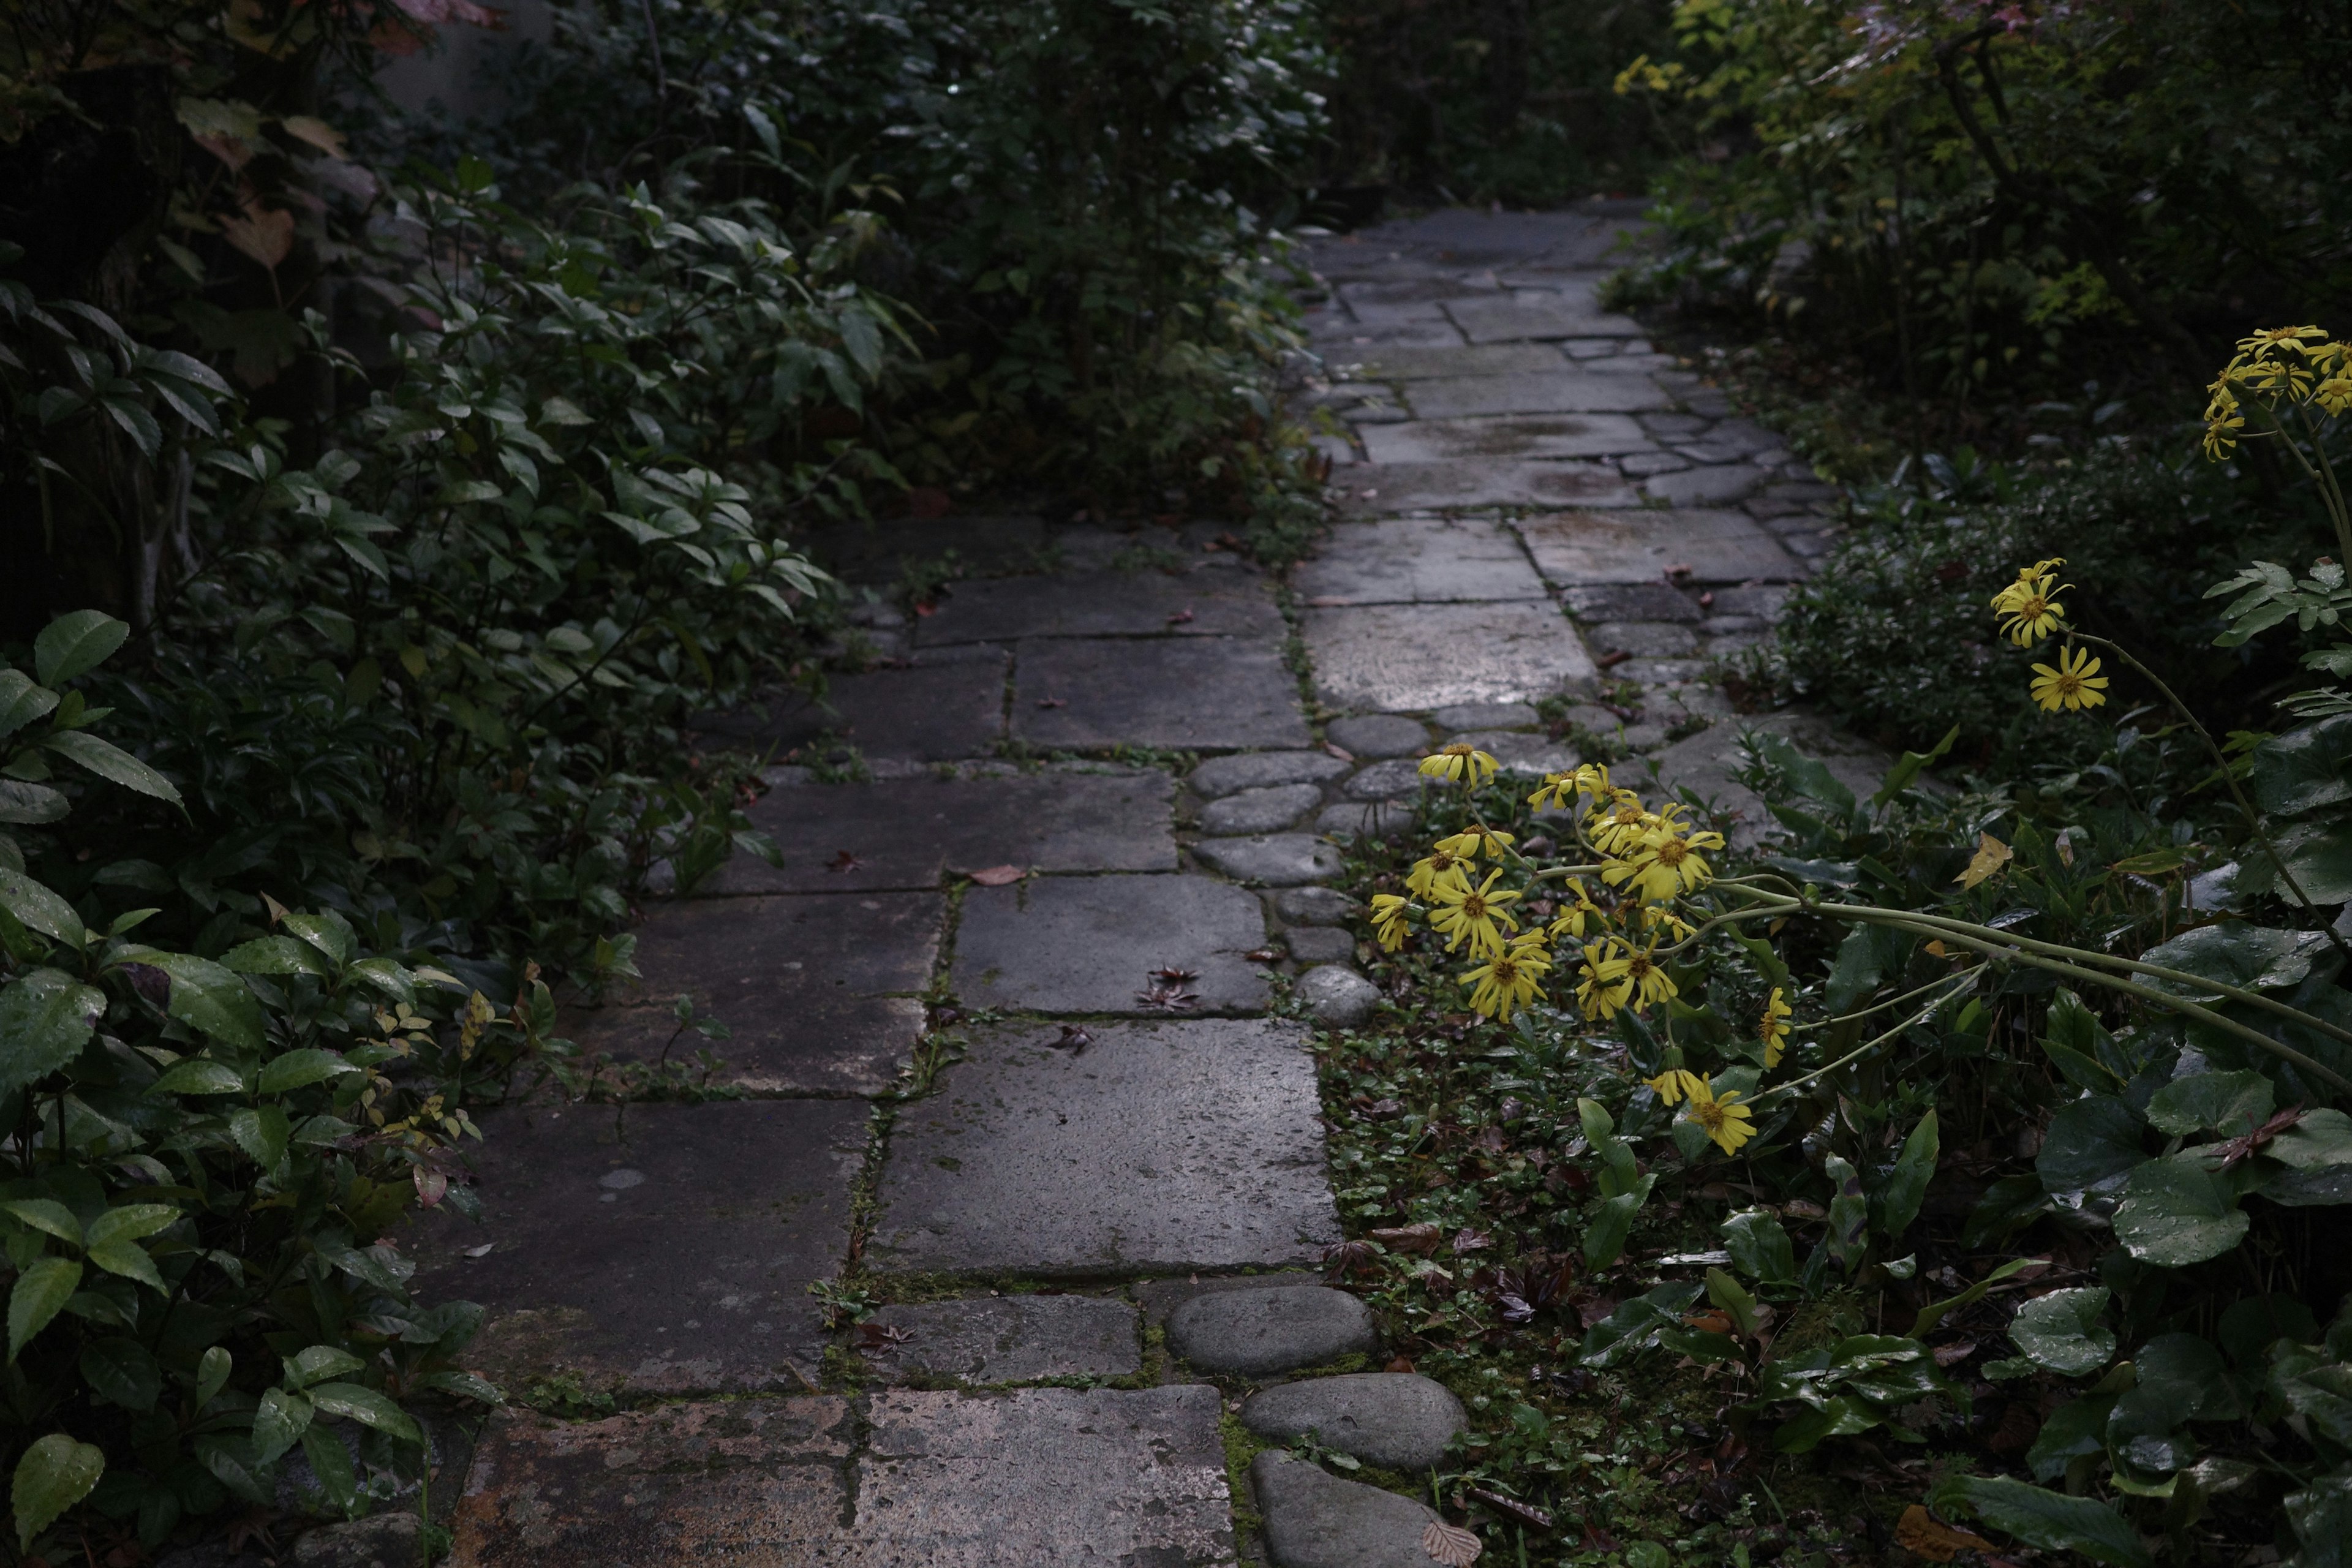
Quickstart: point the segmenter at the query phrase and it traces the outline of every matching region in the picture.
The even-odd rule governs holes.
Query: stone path
[[[1529,775],[1588,755],[1655,756],[1670,775],[1719,787],[1728,710],[1704,661],[1751,643],[1822,543],[1825,489],[1595,299],[1623,214],[1601,208],[1538,218],[1447,213],[1315,247],[1330,294],[1310,318],[1328,370],[1297,395],[1325,411],[1342,518],[1317,555],[1278,581],[1223,548],[1221,525],[1116,530],[1015,517],[904,523],[833,542],[831,563],[862,595],[855,659],[826,699],[724,717],[714,731],[794,752],[752,814],[782,847],[781,868],[738,859],[693,897],[663,901],[638,933],[642,988],[577,1021],[583,1046],[644,1061],[672,1049],[678,994],[729,1023],[719,1079],[745,1098],[615,1108],[534,1102],[489,1119],[478,1227],[437,1221],[415,1239],[426,1289],[487,1303],[481,1370],[574,1421],[511,1405],[482,1432],[455,1515],[457,1564],[906,1564],[1421,1563],[1425,1505],[1269,1450],[1231,1496],[1227,1437],[1283,1445],[1304,1434],[1413,1483],[1464,1422],[1451,1394],[1383,1363],[1371,1314],[1308,1270],[1340,1230],[1325,1161],[1308,1028],[1370,1016],[1352,901],[1330,889],[1348,837],[1391,824],[1422,786],[1414,758],[1467,735]],[[911,617],[892,589],[905,567],[953,551],[963,577]],[[895,1298],[856,1328],[831,1328],[814,1287]],[[1265,1523],[1237,1539],[1236,1505]]]

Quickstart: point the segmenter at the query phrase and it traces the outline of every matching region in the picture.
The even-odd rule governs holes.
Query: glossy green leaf
[[[2139,1348],[2132,1358],[2137,1379],[2133,1394],[2174,1426],[2189,1422],[2232,1419],[2243,1415],[2243,1405],[2219,1347],[2197,1334],[2175,1332],[2157,1336]]]
[[[166,1289],[149,1255],[136,1242],[118,1240],[91,1246],[86,1251],[87,1259],[110,1273],[146,1284],[161,1292]]]
[[[85,1237],[91,1247],[112,1241],[139,1240],[167,1229],[180,1219],[180,1211],[172,1205],[158,1204],[130,1204],[109,1209],[89,1223]]]
[[[0,990],[0,1096],[35,1083],[74,1059],[88,1043],[106,1008],[105,994],[56,969],[39,968],[26,972]]]
[[[2147,1107],[2147,1120],[2164,1133],[2183,1137],[2209,1131],[2238,1137],[2261,1125],[2269,1117],[2274,1102],[2274,1088],[2263,1075],[2252,1071],[2202,1073],[2171,1081],[2157,1091]]]
[[[1601,1201],[1593,1211],[1584,1231],[1582,1248],[1588,1268],[1596,1271],[1611,1267],[1622,1257],[1636,1216],[1655,1182],[1655,1175],[1642,1176],[1633,1190]]]
[[[176,805],[182,803],[180,793],[169,778],[139,758],[85,731],[68,731],[51,735],[45,743],[47,748],[95,774],[136,792]]]
[[[2250,776],[2255,799],[2266,812],[2289,816],[2352,800],[2352,714],[2312,722],[2260,742],[2250,755]]]
[[[2248,989],[2278,989],[2298,984],[2310,974],[2315,960],[2333,950],[2324,932],[2262,928],[2233,920],[2197,928],[2144,952],[2145,963]],[[2151,978],[2146,984],[2183,995],[2210,998],[2218,994],[2179,982]]]
[[[51,621],[37,637],[35,646],[37,673],[41,684],[53,689],[92,669],[119,649],[129,637],[130,628],[126,623],[94,609],[72,613]]]
[[[285,1111],[274,1103],[256,1108],[240,1108],[231,1112],[228,1118],[229,1133],[237,1145],[266,1171],[275,1169],[285,1155],[290,1137],[290,1125]]]
[[[101,1397],[133,1413],[152,1410],[162,1390],[162,1372],[152,1354],[138,1340],[121,1335],[98,1338],[85,1346],[78,1366],[88,1385]]]
[[[58,821],[69,813],[69,802],[64,794],[46,784],[26,781],[0,778],[0,824],[39,825]]]
[[[415,1422],[387,1395],[362,1385],[346,1383],[331,1383],[314,1385],[307,1393],[320,1413],[354,1420],[402,1440],[422,1442],[422,1433]]]
[[[2025,1457],[2026,1467],[2037,1480],[2048,1481],[2062,1476],[2073,1460],[2104,1453],[2107,1424],[2118,1396],[2111,1394],[2082,1395],[2060,1406],[2045,1418]]]
[[[1939,1510],[1948,1514],[1963,1508],[1989,1526],[2032,1545],[2053,1551],[2073,1550],[2115,1568],[2148,1568],[2150,1559],[2132,1527],[2110,1507],[2093,1499],[2071,1497],[2004,1478],[1955,1476],[1937,1488],[1934,1497]]]
[[[206,1408],[226,1384],[233,1369],[233,1359],[226,1348],[215,1345],[206,1350],[198,1361],[194,1404],[199,1413]]]
[[[83,1244],[83,1232],[80,1223],[68,1208],[53,1199],[27,1198],[0,1202],[0,1208],[31,1228],[61,1239],[77,1247]]]
[[[87,939],[86,928],[70,903],[42,883],[19,871],[0,867],[0,905],[26,927],[79,948]]]
[[[1909,1229],[1916,1215],[1937,1168],[1940,1149],[1937,1112],[1930,1108],[1906,1139],[1894,1168],[1882,1184],[1876,1196],[1879,1211],[1877,1222],[1883,1237],[1890,1245],[1899,1240]]]
[[[2143,1120],[2117,1097],[2095,1095],[2063,1105],[2051,1119],[2034,1164],[2046,1191],[2057,1194],[2103,1189],[2149,1158],[2143,1150]]]
[[[174,1064],[159,1076],[151,1088],[153,1092],[203,1096],[244,1093],[246,1085],[243,1079],[236,1070],[218,1061],[203,1058],[190,1058]]]
[[[310,1426],[314,1409],[311,1401],[301,1394],[276,1388],[264,1391],[255,1412],[252,1431],[256,1462],[268,1465],[294,1446]]]
[[[20,670],[0,668],[0,739],[4,739],[49,713],[57,707],[58,700],[57,693],[37,684]]]
[[[2150,1161],[2132,1171],[2124,1187],[2124,1200],[2114,1215],[2115,1231],[2134,1258],[2168,1268],[2181,1268],[2220,1256],[2234,1248],[2246,1234],[2250,1223],[2229,1184],[2203,1169],[2192,1157]]]
[[[335,1052],[310,1047],[286,1052],[266,1063],[259,1073],[258,1087],[261,1093],[284,1093],[341,1075],[360,1071]]]
[[[1759,1208],[1734,1214],[1720,1227],[1734,1266],[1749,1278],[1767,1287],[1793,1283],[1796,1274],[1792,1243],[1779,1219],[1770,1210]]]
[[[79,1261],[47,1256],[31,1263],[20,1273],[11,1290],[8,1311],[9,1359],[12,1363],[22,1349],[53,1319],[79,1287],[84,1270]]]
[[[2098,1322],[2111,1294],[2103,1287],[2056,1289],[2021,1305],[2011,1322],[2009,1332],[2022,1352],[2043,1368],[2067,1376],[2084,1375],[2105,1366],[2118,1346],[2116,1332]]]
[[[236,973],[283,975],[308,974],[330,978],[334,972],[331,963],[314,947],[289,936],[274,934],[247,941],[224,953],[220,961],[223,966]]]
[[[219,963],[193,955],[141,948],[126,948],[118,952],[117,962],[140,962],[163,971],[171,980],[167,1013],[214,1038],[244,1049],[261,1050],[265,1042],[264,1020],[257,998],[236,974]]]
[[[20,1549],[29,1553],[33,1541],[60,1515],[89,1494],[104,1472],[105,1461],[102,1450],[61,1433],[51,1433],[32,1443],[21,1458],[13,1476],[11,1496]]]
[[[366,1363],[362,1360],[338,1347],[328,1345],[312,1345],[284,1360],[288,1381],[299,1388],[345,1373],[363,1371]]]

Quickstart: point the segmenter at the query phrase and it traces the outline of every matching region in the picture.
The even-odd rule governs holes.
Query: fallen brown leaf
[[[1492,1245],[1491,1234],[1465,1226],[1456,1233],[1452,1241],[1452,1250],[1457,1255],[1487,1248]]]
[[[972,872],[970,879],[975,884],[985,887],[1003,887],[1020,881],[1027,875],[1026,870],[1019,866],[1005,864],[984,868]]]
[[[1414,1364],[1409,1358],[1399,1354],[1384,1366],[1383,1371],[1391,1373],[1412,1373],[1415,1370]]]
[[[1136,1000],[1144,1006],[1170,1012],[1182,1011],[1199,1006],[1198,994],[1183,990],[1180,984],[1160,984],[1152,985],[1136,994]]]
[[[1896,1543],[1927,1560],[1939,1563],[1949,1562],[1961,1549],[1990,1552],[1994,1548],[1991,1542],[1973,1533],[1951,1528],[1936,1521],[1925,1506],[1915,1503],[1906,1509],[1896,1523],[1895,1537]]]
[[[1329,742],[1325,742],[1322,749],[1328,754],[1344,763],[1353,763],[1356,759],[1355,754]]]
[[[1064,709],[1067,704],[1066,700],[1049,697],[1037,700],[1035,706],[1042,710]]]
[[[1081,1026],[1066,1024],[1061,1026],[1060,1037],[1053,1043],[1057,1047],[1070,1048],[1074,1054],[1082,1053],[1085,1047],[1093,1042],[1090,1034]]]
[[[1422,1222],[1399,1227],[1374,1228],[1369,1232],[1370,1237],[1392,1250],[1432,1257],[1442,1244],[1443,1235],[1441,1227],[1433,1222]]]
[[[1166,618],[1167,625],[1177,626],[1190,623],[1195,619],[1195,612],[1189,606],[1169,615]]]
[[[1423,1551],[1433,1561],[1449,1568],[1466,1568],[1477,1559],[1484,1548],[1477,1536],[1469,1531],[1437,1521],[1432,1521],[1425,1527],[1422,1539]]]
[[[1634,657],[1629,650],[1614,649],[1605,653],[1594,661],[1598,668],[1608,669],[1629,660]]]
[[[834,860],[828,863],[826,869],[832,873],[848,873],[863,868],[863,861],[847,848],[838,851]]]
[[[1553,1518],[1548,1511],[1482,1488],[1470,1488],[1465,1489],[1467,1496],[1515,1521],[1539,1530],[1549,1531],[1553,1528]]]
[[[1976,1352],[1978,1346],[1975,1342],[1963,1341],[1937,1347],[1932,1352],[1937,1366],[1949,1367],[1966,1360]]]
[[[1243,955],[1246,962],[1264,963],[1278,962],[1286,954],[1280,950],[1269,947],[1252,950]]]
[[[1150,971],[1151,978],[1171,984],[1180,984],[1198,978],[1200,972],[1172,965],[1165,965]]]

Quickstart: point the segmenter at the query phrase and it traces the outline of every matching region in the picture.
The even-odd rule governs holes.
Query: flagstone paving
[[[1307,247],[1326,291],[1307,310],[1315,351],[1288,395],[1321,421],[1337,518],[1307,562],[1272,574],[1235,553],[1230,522],[1125,527],[1007,514],[835,528],[813,546],[851,595],[824,688],[699,721],[705,744],[762,751],[764,791],[747,809],[776,858],[740,852],[697,887],[646,900],[630,982],[601,999],[568,998],[563,1026],[605,1081],[708,1048],[720,1064],[682,1100],[617,1106],[534,1097],[489,1116],[476,1165],[478,1225],[435,1211],[412,1237],[427,1290],[488,1308],[477,1363],[541,1405],[613,1395],[620,1413],[572,1421],[509,1406],[483,1431],[454,1521],[460,1568],[979,1564],[1424,1564],[1425,1503],[1269,1451],[1230,1490],[1222,1415],[1279,1438],[1306,1429],[1395,1471],[1440,1463],[1461,1409],[1425,1379],[1377,1368],[1380,1327],[1362,1301],[1311,1272],[1341,1229],[1326,1162],[1309,1029],[1352,1027],[1389,1003],[1357,970],[1363,911],[1332,883],[1352,837],[1397,831],[1428,791],[1417,759],[1458,736],[1522,772],[1644,756],[1757,827],[1761,809],[1732,779],[1738,725],[1709,661],[1754,646],[1834,535],[1836,494],[1601,299],[1630,206],[1599,202],[1553,215],[1443,212]],[[1881,760],[1800,717],[1779,717],[1860,788]],[[677,997],[729,1031],[680,1034]]]

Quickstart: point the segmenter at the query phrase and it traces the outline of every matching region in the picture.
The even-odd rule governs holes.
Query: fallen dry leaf
[[[478,1258],[488,1256],[492,1250],[496,1243],[483,1243],[478,1247],[464,1249],[463,1256],[468,1258]]]
[[[1150,972],[1152,978],[1170,984],[1180,984],[1198,978],[1200,972],[1173,965],[1163,965]]]
[[[932,601],[920,601],[913,605],[914,613],[919,617],[929,617],[937,614],[938,605]]]
[[[899,1345],[910,1342],[915,1336],[913,1331],[895,1326],[867,1323],[858,1325],[859,1341],[856,1348],[866,1353],[888,1353]]]
[[[1452,1250],[1457,1255],[1487,1248],[1492,1245],[1491,1234],[1465,1226],[1458,1231],[1452,1240]]]
[[[976,884],[984,887],[1002,887],[1020,881],[1027,873],[1023,867],[1008,864],[983,868],[971,873],[970,879]]]
[[[1395,1251],[1428,1256],[1433,1256],[1442,1244],[1443,1234],[1440,1226],[1433,1222],[1422,1222],[1399,1227],[1374,1228],[1369,1232],[1370,1238]]]
[[[1948,1562],[1963,1549],[1990,1552],[1994,1548],[1991,1542],[1970,1532],[1953,1529],[1936,1521],[1925,1506],[1914,1503],[1906,1509],[1895,1526],[1895,1538],[1899,1545],[1932,1562]]]
[[[341,159],[348,156],[343,134],[325,121],[310,116],[295,115],[287,117],[280,122],[288,133],[334,158]]]
[[[1197,994],[1184,990],[1179,984],[1157,984],[1137,993],[1136,1000],[1145,1007],[1171,1012],[1182,1011],[1199,1006],[1200,1000]]]
[[[845,873],[853,872],[862,868],[865,863],[849,849],[843,849],[838,851],[834,860],[828,863],[826,869],[832,873]]]
[[[1049,697],[1037,700],[1035,706],[1042,710],[1050,710],[1060,709],[1067,706],[1066,700]]]
[[[1479,1539],[1469,1531],[1437,1521],[1432,1521],[1425,1527],[1422,1539],[1423,1551],[1433,1561],[1449,1568],[1466,1568],[1477,1559],[1483,1549]]]
[[[1597,668],[1603,669],[1610,668],[1632,659],[1633,656],[1629,650],[1615,649],[1605,653],[1594,661]]]
[[[1353,763],[1356,759],[1355,754],[1334,743],[1326,741],[1322,748],[1328,754],[1344,763]]]
[[[1370,1267],[1377,1256],[1375,1249],[1368,1241],[1352,1240],[1326,1245],[1321,1255],[1321,1260],[1331,1272],[1330,1277],[1335,1279],[1343,1274]]]
[[[1549,1531],[1553,1526],[1553,1517],[1547,1511],[1485,1489],[1473,1487],[1465,1489],[1467,1496],[1517,1521],[1537,1529]]]
[[[1933,1351],[1933,1357],[1939,1367],[1949,1367],[1968,1359],[1978,1348],[1977,1342],[1970,1341],[1963,1341],[1937,1347]]]
[[[1269,963],[1280,961],[1285,955],[1282,950],[1269,947],[1252,950],[1244,954],[1245,961],[1259,963]]]
[[[1408,1357],[1398,1355],[1383,1367],[1384,1372],[1391,1373],[1412,1373],[1415,1370],[1414,1364]]]
[[[1964,889],[1972,889],[1992,877],[2014,857],[2011,847],[1990,835],[1980,833],[1979,847],[1969,865],[1956,879]]]
[[[1168,625],[1176,626],[1189,623],[1195,619],[1195,612],[1189,606],[1169,615],[1166,619]]]
[[[1087,1046],[1092,1043],[1091,1035],[1081,1026],[1066,1024],[1062,1026],[1059,1038],[1053,1043],[1059,1047],[1068,1047],[1074,1054],[1082,1053]]]

